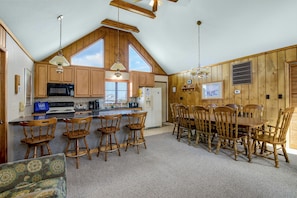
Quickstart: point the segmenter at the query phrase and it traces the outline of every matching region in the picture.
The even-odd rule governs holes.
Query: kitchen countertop
[[[53,117],[57,117],[58,121],[61,121],[65,119],[76,118],[82,117],[91,116],[94,118],[95,118],[102,115],[106,115],[121,114],[125,116],[125,115],[133,113],[142,112],[141,108],[115,108],[117,109],[99,110],[92,111],[88,110],[84,111],[79,111],[74,113],[66,114],[40,114],[29,116],[21,117],[13,120],[9,122],[9,124],[16,125],[20,123],[20,122],[24,122],[28,121],[35,120],[45,119]]]

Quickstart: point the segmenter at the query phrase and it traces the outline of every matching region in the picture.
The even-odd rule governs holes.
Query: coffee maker
[[[95,100],[93,101],[89,101],[89,110],[99,110],[99,100]]]

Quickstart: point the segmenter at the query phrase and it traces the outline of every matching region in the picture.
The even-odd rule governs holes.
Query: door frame
[[[1,99],[0,108],[0,120],[2,120],[4,125],[0,125],[0,163],[4,163],[7,162],[8,157],[7,152],[7,52],[5,48],[1,47],[0,48],[0,69],[3,73],[4,74],[0,74],[1,88],[0,87],[1,92],[0,101]]]

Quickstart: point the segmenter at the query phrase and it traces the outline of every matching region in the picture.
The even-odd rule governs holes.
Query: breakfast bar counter
[[[120,131],[117,132],[117,138],[122,147],[126,139],[128,133],[128,129],[125,127],[128,123],[128,118],[126,115],[133,113],[144,112],[138,108],[139,109],[122,109],[99,111],[78,112],[73,114],[45,115],[37,115],[27,116],[10,121],[9,124],[11,134],[10,135],[10,141],[9,139],[10,146],[8,150],[9,155],[12,157],[12,160],[17,160],[24,159],[25,154],[27,147],[27,145],[20,142],[24,136],[22,127],[18,123],[33,120],[44,119],[52,117],[57,117],[58,121],[56,127],[55,136],[54,140],[49,143],[53,154],[58,153],[64,152],[67,142],[67,138],[62,135],[66,130],[66,125],[63,119],[67,119],[81,117],[93,117],[90,129],[90,133],[87,137],[87,141],[91,150],[91,154],[97,152],[97,148],[99,144],[100,134],[97,130],[99,125],[99,121],[98,116],[106,115],[121,114],[122,116],[120,128]]]

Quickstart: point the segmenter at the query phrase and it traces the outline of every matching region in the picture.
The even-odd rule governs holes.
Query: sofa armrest
[[[5,163],[6,164],[0,164],[0,192],[6,191],[19,185],[25,185],[28,183],[32,183],[40,181],[46,179],[58,177],[62,177],[66,179],[66,161],[64,153],[59,153],[61,154],[57,154],[36,158],[34,158]]]

